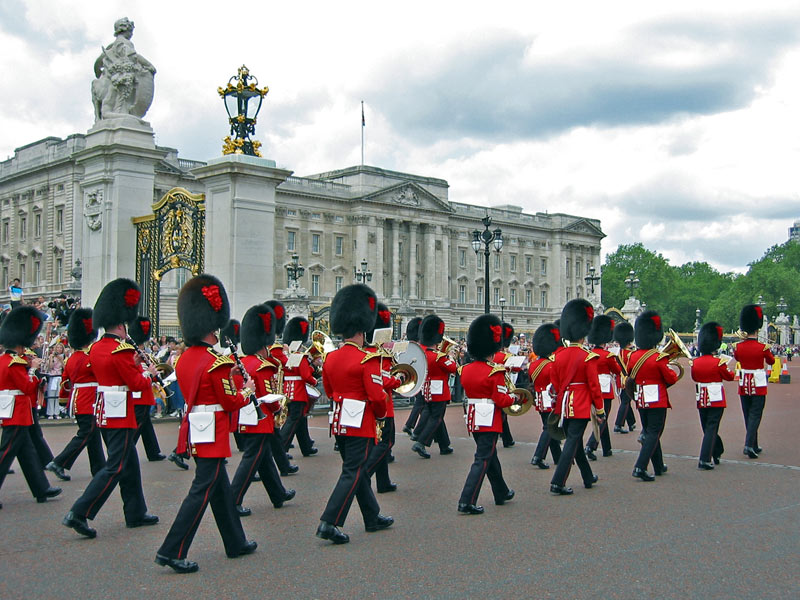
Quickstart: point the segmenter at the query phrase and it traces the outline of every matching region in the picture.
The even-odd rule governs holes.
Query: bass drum
[[[420,392],[427,377],[427,358],[424,350],[419,344],[409,341],[405,350],[394,355],[397,364],[402,364],[409,365],[417,374],[417,380],[415,385],[409,390],[402,392],[397,392],[404,397],[414,397]]]
[[[305,384],[306,390],[309,400],[316,401],[321,397],[321,392],[315,387],[309,384]]]

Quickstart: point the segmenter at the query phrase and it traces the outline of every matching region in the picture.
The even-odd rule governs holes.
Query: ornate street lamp
[[[501,309],[501,322],[504,322],[504,309],[506,302],[506,298],[502,296],[499,300],[499,302]]]
[[[776,307],[780,314],[786,313],[785,312],[788,307],[783,297],[780,297],[780,299]]]
[[[489,266],[490,248],[493,243],[496,252],[500,252],[503,246],[502,230],[498,227],[493,232],[489,229],[492,223],[491,217],[487,215],[482,220],[484,227],[484,231],[474,230],[471,244],[477,256],[483,246],[484,252],[484,265],[485,269],[484,288],[484,306],[486,315],[490,312],[489,279]]]
[[[372,277],[372,273],[368,269],[368,264],[366,259],[363,259],[360,264],[360,270],[357,270],[355,266],[353,267],[354,271],[354,277],[357,283],[362,283],[371,282]]]
[[[695,333],[699,333],[700,327],[701,322],[700,324],[701,309],[697,308],[695,312],[696,316],[695,329],[694,328]]]
[[[635,271],[631,269],[628,276],[624,281],[625,286],[629,289],[631,296],[635,296],[635,289],[639,287],[640,281],[636,276]]]
[[[291,282],[290,287],[295,290],[298,286],[297,281],[304,273],[305,269],[299,262],[299,257],[296,253],[291,256],[292,262],[286,265],[287,274]]]
[[[595,284],[600,282],[601,278],[599,275],[596,275],[596,268],[593,266],[589,266],[589,275],[585,276],[584,280],[588,288],[590,286],[591,291],[591,295],[594,295],[595,289],[594,291]]]
[[[256,156],[261,156],[259,149],[262,144],[258,141],[250,139],[250,135],[254,135],[255,131],[256,119],[264,97],[269,91],[268,87],[259,88],[257,78],[251,76],[246,66],[242,65],[238,70],[237,75],[230,78],[227,86],[218,88],[219,95],[223,98],[229,118],[230,128],[230,135],[224,138],[223,154],[242,154]]]

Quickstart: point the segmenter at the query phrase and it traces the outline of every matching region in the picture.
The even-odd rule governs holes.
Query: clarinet
[[[249,375],[239,357],[236,351],[236,345],[228,338],[224,338],[223,342],[228,348],[231,356],[235,362],[236,365],[243,375]],[[252,392],[249,396],[250,401],[254,406],[258,420],[264,419],[265,416],[260,407],[255,392]]]
[[[126,342],[134,347],[137,354],[143,363],[153,366],[152,357],[146,353],[128,336]],[[152,382],[161,386],[162,390],[166,394],[167,384],[163,380],[159,372],[156,370],[155,374],[147,374],[152,378],[156,379]]]

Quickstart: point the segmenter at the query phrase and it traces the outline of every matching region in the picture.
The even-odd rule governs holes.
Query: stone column
[[[450,227],[443,227],[442,242],[442,268],[440,269],[442,280],[442,299],[449,304],[451,300],[450,277],[451,272],[450,257]]]
[[[368,217],[362,216],[357,216],[355,219],[355,227],[356,243],[357,249],[354,258],[355,259],[354,263],[357,269],[360,269],[361,260],[368,260],[368,269],[373,270],[373,264],[371,264],[369,253],[367,225],[369,220]]]
[[[84,176],[80,184],[81,196],[75,198],[83,213],[81,252],[83,275],[81,282],[81,294],[85,305],[91,306],[106,283],[118,277],[135,278],[136,250],[136,231],[131,218],[153,213],[155,165],[166,156],[166,152],[155,148],[153,129],[146,123],[134,117],[99,120],[87,133],[85,148],[75,154],[76,165],[84,169]]]
[[[425,291],[423,298],[427,300],[434,300],[436,296],[436,284],[435,237],[435,226],[428,224],[425,230],[425,284]]]
[[[409,242],[410,256],[409,263],[410,263],[408,271],[409,275],[409,299],[417,299],[418,297],[416,292],[418,275],[417,277],[417,264],[418,258],[416,249],[417,243],[417,224],[414,222],[409,222]]]
[[[373,270],[374,274],[374,290],[379,297],[385,297],[384,282],[384,274],[386,270],[384,262],[384,238],[385,218],[379,217],[373,217],[374,222],[376,229],[376,264]]]
[[[192,170],[198,180],[204,184],[206,191],[206,227],[205,250],[206,271],[220,278],[226,288],[231,304],[231,315],[239,319],[250,306],[274,297],[275,277],[274,243],[273,238],[275,211],[275,188],[290,175],[291,171],[276,168],[274,161],[246,155],[228,155],[209,160],[208,165]],[[278,280],[283,281],[282,271]]]
[[[392,276],[392,299],[399,299],[399,289],[400,273],[399,238],[400,236],[399,221],[395,219],[392,222]]]

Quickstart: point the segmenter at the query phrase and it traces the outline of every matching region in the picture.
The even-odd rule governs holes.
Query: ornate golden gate
[[[152,205],[153,214],[132,219],[137,230],[136,245],[136,279],[142,290],[142,310],[150,319],[153,326],[154,336],[159,335],[159,311],[160,301],[159,286],[163,275],[173,269],[186,268],[194,275],[200,274],[204,268],[205,206],[205,194],[193,194],[185,189],[176,187],[170,190],[156,203]]]

